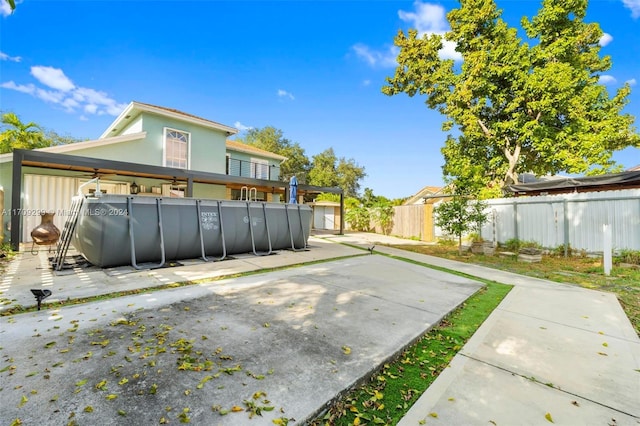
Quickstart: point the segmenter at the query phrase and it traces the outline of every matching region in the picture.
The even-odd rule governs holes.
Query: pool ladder
[[[80,193],[77,195],[72,197],[72,203],[59,240],[56,249],[55,253],[51,261],[51,264],[54,270],[61,271],[65,266],[64,260],[65,260],[68,250],[76,228],[79,217],[79,213],[85,201],[85,196]]]

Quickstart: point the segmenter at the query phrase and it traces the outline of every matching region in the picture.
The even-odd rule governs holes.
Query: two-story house
[[[286,201],[289,183],[279,181],[280,166],[285,157],[228,139],[237,132],[235,128],[173,109],[132,101],[98,139],[34,150],[0,155],[0,203],[4,214],[1,220],[5,241],[10,234],[13,246],[17,238],[22,242],[30,241],[30,230],[39,223],[41,211],[56,211],[54,222],[61,229],[66,218],[65,213],[79,188],[86,194],[99,190],[105,193],[128,194],[169,197],[187,196],[216,199],[248,199],[263,201]],[[99,183],[86,183],[98,176]],[[328,188],[318,188],[319,193]]]

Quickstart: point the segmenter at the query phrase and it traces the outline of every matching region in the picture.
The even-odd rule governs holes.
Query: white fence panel
[[[489,222],[483,227],[482,235],[485,239],[489,239],[502,243],[513,238],[525,241],[535,241],[547,248],[555,248],[568,243],[574,249],[598,252],[603,250],[603,225],[611,224],[614,249],[623,249],[640,250],[640,189],[629,190],[577,193],[542,196],[487,200],[490,209]]]

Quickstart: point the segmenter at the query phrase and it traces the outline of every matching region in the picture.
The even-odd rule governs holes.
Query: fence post
[[[518,205],[517,201],[514,201],[513,207],[514,211],[514,236],[515,240],[519,240],[518,227],[518,210],[517,205]]]
[[[603,224],[603,263],[604,275],[609,276],[611,271],[612,265],[612,237],[611,226],[608,224]]]
[[[564,228],[564,257],[568,257],[569,251],[569,229],[568,206],[568,200],[564,198],[563,202]]]

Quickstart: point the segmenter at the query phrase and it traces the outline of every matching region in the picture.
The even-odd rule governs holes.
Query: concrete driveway
[[[191,424],[224,425],[271,424],[276,418],[300,424],[316,415],[342,392],[362,380],[412,342],[482,286],[477,282],[376,254],[313,238],[309,252],[283,252],[273,256],[240,258],[223,262],[109,275],[103,271],[83,271],[57,276],[39,265],[30,276],[13,270],[11,283],[5,284],[3,296],[12,301],[28,296],[28,289],[45,285],[59,298],[78,297],[86,292],[147,287],[188,279],[204,280],[195,285],[0,318],[0,418],[3,425],[19,419],[24,424],[78,424],[125,425],[177,424],[188,419]],[[215,277],[221,270],[243,272],[353,254],[358,256],[231,279],[206,282],[206,277]],[[33,261],[28,252],[21,261]]]

